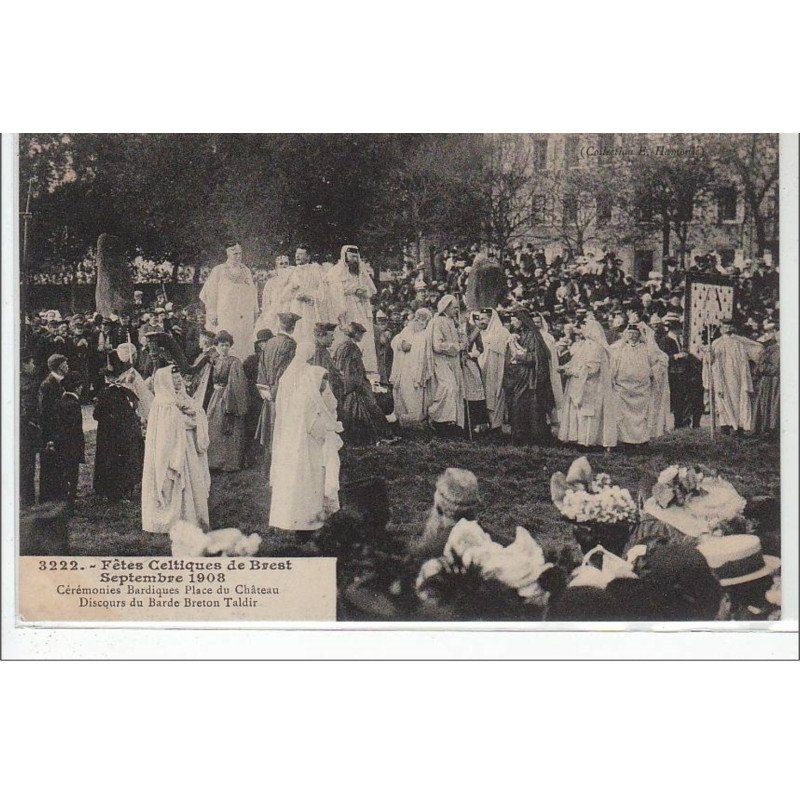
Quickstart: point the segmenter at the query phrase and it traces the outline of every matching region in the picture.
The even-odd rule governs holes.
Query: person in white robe
[[[551,355],[550,364],[550,376],[555,405],[550,415],[550,419],[554,432],[557,431],[560,420],[560,411],[563,404],[563,388],[561,375],[558,370],[559,364],[558,347],[555,339],[549,331],[548,323],[542,314],[533,314],[534,324],[538,327]]]
[[[328,290],[323,269],[318,263],[312,263],[307,245],[298,245],[295,255],[295,266],[291,268],[283,285],[283,290],[278,297],[279,308],[275,308],[275,313],[286,312],[297,314],[299,318],[294,331],[294,337],[297,342],[314,341],[314,328],[317,323],[336,321],[329,319],[331,313],[329,309]]]
[[[276,434],[273,444],[271,479],[272,491],[269,522],[272,527],[301,533],[319,529],[328,517],[339,509],[339,450],[342,445],[341,437],[342,425],[337,421],[336,402],[328,384],[327,372],[322,367],[310,365],[302,360],[291,365],[281,380],[277,403]],[[299,354],[306,343],[297,346]]]
[[[227,249],[227,261],[213,268],[200,293],[199,297],[205,307],[207,329],[214,333],[224,330],[228,331],[235,340],[231,353],[242,361],[252,352],[252,346],[255,336],[255,322],[259,312],[257,290],[250,269],[242,262],[242,250],[240,245],[236,244]]]
[[[188,521],[207,530],[209,522],[208,501],[210,490],[210,477],[207,454],[209,440],[206,416],[201,406],[186,393],[182,377],[175,366],[160,368],[154,375],[154,397],[147,424],[141,494],[142,502],[142,529],[151,533],[168,533],[171,526],[178,520]]]
[[[663,436],[666,432],[674,429],[674,417],[670,411],[671,399],[669,381],[669,356],[658,345],[653,328],[641,321],[639,327],[644,343],[648,350],[653,370],[653,382],[648,416],[649,434],[651,440]]]
[[[595,320],[588,320],[579,333],[581,338],[570,348],[570,361],[558,369],[567,376],[558,438],[566,442],[574,442],[584,447],[601,446],[609,448],[617,445],[616,407],[611,380],[609,355],[603,330]]]
[[[478,362],[483,380],[490,430],[501,429],[505,418],[507,407],[503,386],[506,351],[511,335],[507,328],[503,325],[496,310],[488,308],[482,310],[478,321],[484,350],[478,355]]]
[[[757,364],[763,352],[763,346],[744,337],[734,333],[732,320],[726,318],[721,325],[721,335],[712,342],[710,355],[711,367],[710,379],[713,383],[716,421],[725,434],[739,431],[748,432],[753,429],[753,399],[755,390],[751,372],[751,363]],[[708,388],[709,379],[706,373],[704,382]]]
[[[261,304],[261,311],[254,328],[255,332],[266,328],[274,334],[279,332],[278,314],[287,309],[281,308],[281,301],[287,290],[287,284],[291,271],[288,256],[282,255],[275,258],[275,268],[270,273],[262,289]]]
[[[377,292],[375,285],[361,260],[358,248],[353,245],[346,245],[341,248],[340,259],[325,275],[328,288],[328,313],[330,317],[326,322],[337,322],[339,326],[334,342],[334,347],[345,338],[347,326],[353,322],[359,322],[367,331],[359,345],[363,354],[365,370],[369,374],[378,374],[378,366],[371,300]]]
[[[638,327],[632,326],[626,330],[624,336],[609,347],[612,384],[616,401],[617,419],[617,437],[619,442],[627,444],[642,444],[650,441],[650,414],[653,391],[655,358],[645,343]]]
[[[465,423],[465,397],[462,358],[467,345],[466,340],[459,335],[455,322],[458,312],[458,302],[453,295],[444,295],[437,304],[437,311],[426,331],[425,357],[422,364],[422,373],[420,381],[425,387],[428,420],[435,426],[463,428]]]
[[[427,308],[420,308],[415,312],[413,317],[403,329],[392,340],[391,345],[393,353],[392,368],[389,381],[393,388],[394,410],[401,424],[420,422],[424,419],[424,390],[419,380],[425,348],[425,331],[433,315]]]

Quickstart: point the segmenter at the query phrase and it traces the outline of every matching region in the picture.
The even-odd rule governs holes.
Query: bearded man
[[[255,322],[258,315],[258,300],[256,287],[249,268],[242,262],[242,248],[237,242],[226,249],[227,261],[213,268],[200,293],[199,297],[205,306],[207,327],[213,334],[225,329],[233,338],[234,344],[230,353],[242,361],[250,354],[254,338]]]
[[[305,342],[313,342],[314,325],[318,322],[329,321],[328,300],[324,272],[319,264],[311,261],[308,245],[300,244],[295,251],[295,265],[287,275],[280,301],[280,311],[289,311],[299,317],[294,333],[294,337],[298,343]]]
[[[341,248],[340,260],[325,276],[329,288],[330,322],[339,321],[340,331],[336,340],[340,342],[345,338],[344,333],[350,323],[356,322],[365,328],[365,334],[359,345],[363,355],[365,369],[367,373],[378,374],[378,366],[371,300],[377,293],[375,285],[361,261],[358,246],[346,245]]]

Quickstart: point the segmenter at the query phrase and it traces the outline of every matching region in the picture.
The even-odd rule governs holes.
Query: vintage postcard
[[[18,226],[14,262],[16,530],[3,533],[16,555],[16,625],[162,625],[496,624],[529,626],[680,623],[696,629],[733,621],[775,630],[788,618],[782,609],[781,340],[781,140],[778,134],[614,134],[130,134],[22,133],[13,139]]]

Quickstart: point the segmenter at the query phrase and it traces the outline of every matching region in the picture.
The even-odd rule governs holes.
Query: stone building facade
[[[736,169],[719,154],[723,134],[609,134],[515,134],[510,146],[522,151],[530,180],[530,223],[514,233],[514,242],[529,242],[544,249],[549,260],[559,253],[594,255],[613,250],[622,260],[625,271],[645,279],[650,272],[661,272],[666,254],[690,264],[695,256],[715,251],[724,265],[741,264],[747,259],[777,257],[777,180],[761,207],[771,209],[766,253],[758,252],[752,216],[748,211],[742,184]],[[633,174],[642,159],[679,159],[691,153],[690,148],[700,148],[713,166],[713,186],[699,195],[687,217],[685,247],[681,248],[677,235],[670,230],[668,254],[663,252],[666,237],[656,214],[637,203],[634,195],[637,176]],[[774,155],[777,164],[777,135],[774,140]]]

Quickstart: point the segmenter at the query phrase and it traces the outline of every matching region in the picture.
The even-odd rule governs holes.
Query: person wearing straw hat
[[[781,558],[763,552],[762,544],[757,536],[750,534],[737,534],[728,536],[706,536],[697,545],[697,549],[704,557],[725,593],[722,618],[726,620],[745,620],[766,619],[771,612],[770,601],[766,596],[772,585],[774,576],[780,571]]]

